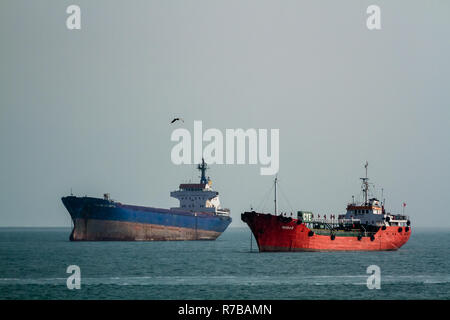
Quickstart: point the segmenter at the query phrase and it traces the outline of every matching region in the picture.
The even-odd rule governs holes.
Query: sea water
[[[70,228],[0,228],[0,299],[302,299],[450,299],[450,230],[413,229],[410,241],[398,251],[378,252],[319,252],[259,253],[248,228],[229,228],[215,241],[143,242],[69,242]],[[81,288],[69,290],[67,286],[67,268],[71,265],[79,266],[81,275]],[[381,289],[369,289],[367,268],[372,265],[380,266]]]

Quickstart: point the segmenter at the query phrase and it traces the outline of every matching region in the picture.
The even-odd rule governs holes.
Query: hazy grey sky
[[[168,195],[183,181],[198,177],[192,166],[174,166],[170,160],[172,126],[168,124],[175,114],[184,118],[186,128],[192,129],[194,120],[202,120],[204,128],[280,128],[280,188],[294,209],[305,209],[320,213],[342,213],[352,194],[359,194],[364,161],[369,160],[369,176],[378,189],[384,187],[388,210],[400,212],[403,200],[414,226],[450,226],[449,198],[450,164],[450,1],[301,1],[297,0],[247,1],[35,1],[1,0],[0,8],[0,226],[70,226],[70,219],[59,198],[68,194],[99,196],[106,192],[122,203],[170,207],[178,203]],[[274,177],[259,175],[259,165],[214,165],[209,173],[225,207],[231,208],[234,226],[242,225],[239,213],[261,203]],[[66,7],[71,4],[80,5],[82,14],[82,30],[69,31],[66,27]],[[381,7],[382,30],[370,32],[366,27],[366,7],[374,3]],[[281,196],[281,207],[290,210]],[[272,209],[271,197],[265,209]]]

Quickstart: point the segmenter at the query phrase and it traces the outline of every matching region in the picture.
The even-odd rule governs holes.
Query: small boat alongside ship
[[[368,163],[365,164],[366,176],[362,180],[363,201],[359,203],[353,201],[347,205],[346,213],[338,216],[332,215],[328,217],[314,216],[313,212],[303,211],[297,211],[297,219],[277,214],[276,203],[276,189],[277,179],[275,179],[275,214],[267,213],[260,213],[253,211],[241,213],[241,219],[248,225],[256,240],[260,252],[271,251],[366,251],[396,250],[403,246],[409,239],[411,234],[411,225],[409,217],[403,214],[393,214],[386,211],[383,203],[376,198],[368,198],[369,186],[367,174]]]
[[[199,183],[180,184],[178,190],[171,192],[171,196],[180,201],[180,207],[166,209],[123,204],[112,200],[107,193],[102,198],[67,196],[62,198],[62,202],[68,211],[73,221],[73,229],[70,236],[71,241],[144,241],[167,240],[214,240],[224,232],[232,220],[229,209],[222,209],[220,205],[219,193],[212,189],[212,180],[206,178],[207,165],[202,158],[202,163],[197,166],[201,173],[201,178]]]

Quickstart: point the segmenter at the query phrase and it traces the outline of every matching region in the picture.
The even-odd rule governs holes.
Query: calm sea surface
[[[410,241],[397,252],[360,252],[258,253],[253,239],[254,252],[250,252],[250,233],[248,229],[228,229],[217,241],[163,242],[69,242],[69,228],[0,228],[0,299],[450,299],[450,230],[432,231],[428,229],[413,231]],[[78,265],[81,270],[81,290],[69,290],[66,286],[67,275],[66,270],[68,265]],[[381,290],[369,290],[366,285],[367,277],[366,270],[369,265],[378,265],[381,269]]]

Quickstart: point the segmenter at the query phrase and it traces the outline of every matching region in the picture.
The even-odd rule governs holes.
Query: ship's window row
[[[367,209],[365,210],[355,210],[355,214],[366,214],[370,212],[372,210],[367,210]],[[379,210],[375,210],[372,212],[376,213],[380,211]]]
[[[182,200],[188,200],[189,199],[194,200],[197,198],[195,197],[181,197]],[[201,197],[197,197],[198,200],[204,199]]]

